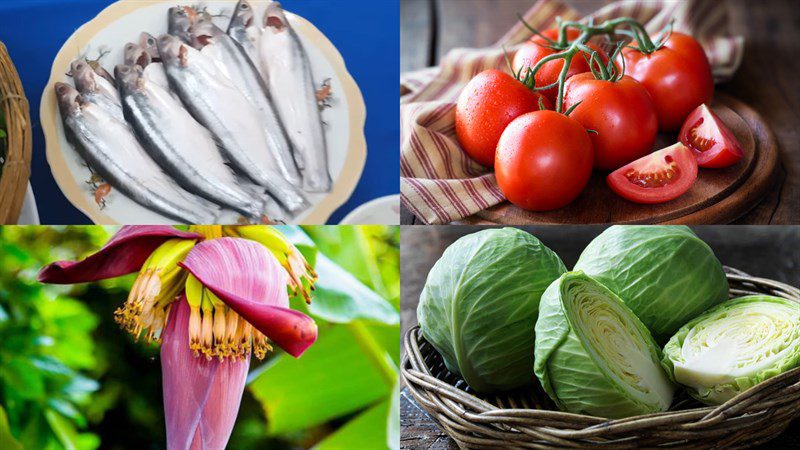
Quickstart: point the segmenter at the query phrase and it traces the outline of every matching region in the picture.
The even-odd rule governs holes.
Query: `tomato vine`
[[[591,20],[586,24],[575,21],[563,21],[557,17],[558,39],[552,40],[527,23],[522,16],[518,15],[519,19],[528,30],[545,41],[548,47],[558,51],[539,60],[534,66],[522,67],[514,74],[516,78],[535,91],[542,91],[558,87],[555,110],[568,116],[571,111],[563,112],[564,96],[564,87],[572,61],[578,55],[590,55],[589,66],[595,76],[602,80],[616,81],[624,75],[624,62],[621,70],[612,62],[623,47],[623,42],[616,39],[619,34],[627,36],[636,42],[638,51],[648,54],[654,52],[663,46],[671,33],[672,22],[654,43],[642,24],[630,17],[615,18],[596,25]],[[607,64],[603,65],[597,51],[587,45],[590,39],[599,35],[606,35],[618,43]],[[563,65],[556,82],[543,86],[535,86],[535,75],[546,63],[563,59]],[[568,31],[571,27],[581,33],[572,42],[568,38]],[[630,27],[625,29],[620,27]],[[572,109],[578,105],[573,105]]]

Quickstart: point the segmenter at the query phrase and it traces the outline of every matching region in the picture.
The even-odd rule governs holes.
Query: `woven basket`
[[[6,47],[0,41],[0,110],[5,118],[7,135],[7,149],[6,160],[0,176],[0,224],[16,224],[25,195],[30,174],[31,156],[31,127],[28,102],[26,98],[17,72],[8,54]]]
[[[712,448],[748,448],[768,441],[784,430],[792,420],[800,415],[800,367],[761,383],[718,407],[703,406],[684,393],[678,396],[669,412],[612,420],[558,411],[539,385],[497,395],[480,395],[471,390],[464,381],[447,370],[440,355],[424,338],[418,326],[406,333],[402,373],[412,396],[461,448],[545,448],[617,449],[667,447],[686,449]],[[767,294],[786,298],[800,303],[800,289],[774,281],[750,276],[737,270],[725,267],[732,297],[754,294]]]

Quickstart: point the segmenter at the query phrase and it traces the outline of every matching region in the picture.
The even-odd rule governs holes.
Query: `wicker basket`
[[[24,199],[30,174],[31,154],[31,127],[28,102],[26,98],[17,72],[8,54],[6,47],[0,41],[0,110],[5,118],[8,138],[6,160],[0,176],[0,224],[16,224]]]
[[[676,399],[670,411],[616,420],[559,412],[541,388],[537,386],[498,395],[482,396],[471,390],[464,381],[447,371],[440,355],[424,338],[416,326],[405,335],[406,352],[402,364],[402,374],[413,397],[462,448],[611,448],[615,449],[660,447],[699,448],[748,448],[765,442],[775,437],[800,415],[800,367],[761,383],[718,407],[711,407],[700,404],[684,393]],[[769,294],[800,302],[800,289],[774,281],[750,276],[737,270],[726,267],[731,296],[755,294]]]

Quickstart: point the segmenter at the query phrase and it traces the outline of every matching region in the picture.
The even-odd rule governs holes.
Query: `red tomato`
[[[658,130],[658,123],[654,105],[646,89],[634,79],[626,76],[615,82],[595,79],[593,73],[581,73],[567,80],[565,87],[564,106],[565,110],[581,102],[571,113],[569,117],[579,122],[588,130],[594,130],[598,134],[590,134],[594,150],[594,168],[602,170],[614,170],[649,153],[655,141]]]
[[[498,143],[495,166],[495,172],[498,184],[508,200],[522,208],[535,211],[543,211],[561,208],[575,199],[585,187],[591,175],[593,155],[591,142],[585,129],[577,122],[561,114],[549,110],[528,113],[516,118],[504,131]]]
[[[658,116],[660,130],[665,131],[676,131],[690,112],[701,104],[710,102],[713,96],[714,84],[711,69],[705,53],[699,43],[690,36],[681,33],[673,32],[663,47],[647,56],[636,48],[626,47],[617,58],[617,66],[621,65],[622,57],[625,61],[627,74],[643,84],[653,98]]]
[[[652,153],[637,160],[609,174],[606,180],[610,188],[617,194],[626,199],[637,203],[654,204],[666,202],[674,199],[687,192],[696,179],[698,168],[694,157],[689,149],[679,142],[671,146]]]
[[[561,51],[548,47],[547,41],[539,36],[534,36],[515,53],[512,64],[515,74],[521,68],[533,66],[545,57]],[[544,64],[537,73],[535,78],[537,87],[547,86],[558,81],[559,75],[564,66],[564,60],[554,60]],[[567,75],[567,79],[577,74],[591,71],[583,54],[578,54],[572,59]],[[540,92],[552,102],[556,100],[558,90],[557,86]],[[549,29],[542,32],[544,36],[553,40],[558,40],[558,29]],[[568,27],[567,36],[570,41],[577,39],[581,33],[577,30]],[[608,59],[607,54],[594,44],[587,44],[591,48],[596,50],[605,63]]]
[[[704,104],[693,111],[685,121],[680,131],[679,141],[692,150],[700,167],[709,168],[722,168],[730,166],[738,162],[743,157],[743,152],[737,139],[718,117]]]
[[[486,70],[473,78],[462,91],[457,102],[455,117],[456,133],[462,149],[472,158],[482,165],[489,167],[494,165],[497,143],[503,131],[512,120],[525,113],[538,110],[540,97],[544,100],[545,107],[550,107],[548,101],[539,94],[529,89],[509,74],[496,70]]]

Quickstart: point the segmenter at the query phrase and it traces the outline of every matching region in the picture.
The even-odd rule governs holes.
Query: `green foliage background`
[[[81,258],[99,249],[116,230],[112,227],[26,227],[8,226],[0,228],[0,449],[158,449],[166,447],[158,347],[135,342],[114,323],[113,311],[125,298],[135,275],[75,286],[53,286],[36,283],[36,274],[42,266],[55,260]],[[319,340],[299,360],[277,351],[262,362],[254,359],[230,447],[239,449],[294,448],[342,449],[399,447],[399,422],[397,415],[399,348],[399,227],[371,226],[323,226],[315,227],[280,227],[314,264],[321,277],[310,308],[295,299],[292,306],[313,315],[320,329]]]

